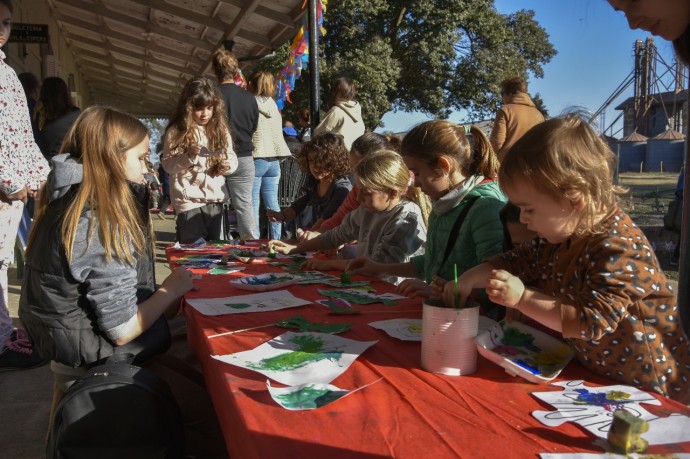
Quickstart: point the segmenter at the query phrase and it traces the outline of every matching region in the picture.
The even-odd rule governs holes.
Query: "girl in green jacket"
[[[410,171],[414,173],[416,186],[429,196],[433,204],[429,222],[425,254],[414,257],[407,263],[381,264],[366,258],[357,258],[348,265],[348,272],[371,275],[389,275],[409,278],[397,287],[403,295],[428,297],[431,292],[431,283],[453,279],[456,265],[458,275],[494,255],[502,253],[503,233],[499,212],[506,202],[506,198],[494,180],[498,172],[498,161],[487,137],[479,128],[472,127],[470,131],[474,141],[473,149],[463,127],[447,121],[433,120],[418,125],[403,138],[401,149],[401,154]]]

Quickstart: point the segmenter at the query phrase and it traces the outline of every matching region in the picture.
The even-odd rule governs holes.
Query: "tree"
[[[500,104],[500,80],[514,76],[543,78],[543,64],[548,63],[556,53],[545,30],[535,20],[533,11],[523,10],[507,15],[498,13],[492,0],[341,0],[328,3],[324,23],[327,33],[324,39],[321,60],[322,101],[326,99],[329,83],[334,77],[344,75],[352,78],[356,85],[366,124],[371,130],[380,124],[381,116],[391,110],[420,111],[435,117],[446,117],[454,110],[465,109],[473,119],[491,118]],[[292,95],[293,105],[286,107],[288,116],[308,99],[308,89],[304,75]]]

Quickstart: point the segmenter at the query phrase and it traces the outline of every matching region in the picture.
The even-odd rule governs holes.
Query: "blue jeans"
[[[280,211],[278,200],[278,188],[281,174],[280,163],[277,159],[272,160],[260,159],[254,159],[255,170],[252,197],[254,208],[254,214],[257,222],[259,222],[259,216],[260,198],[267,210]],[[278,222],[269,223],[268,234],[268,239],[280,239],[281,236],[282,224]]]

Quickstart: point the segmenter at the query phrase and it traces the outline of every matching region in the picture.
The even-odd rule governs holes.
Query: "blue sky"
[[[550,40],[558,53],[544,68],[544,78],[538,79],[531,76],[529,82],[529,94],[540,93],[551,116],[559,115],[568,106],[582,106],[592,111],[597,110],[628,75],[633,67],[633,46],[636,39],[644,40],[650,35],[642,30],[631,31],[623,14],[614,11],[605,0],[496,0],[495,5],[500,13],[511,13],[523,9],[534,10],[535,18],[550,36]],[[379,130],[398,132],[409,130],[413,126],[428,119],[424,114],[416,113],[390,112],[383,116],[385,127]],[[672,46],[662,39],[655,37],[655,43],[660,53],[669,62],[672,55]],[[456,122],[467,122],[462,111],[451,115],[450,120]],[[612,121],[618,113],[610,107],[606,113],[606,119]],[[626,92],[625,97],[632,96],[632,88]]]

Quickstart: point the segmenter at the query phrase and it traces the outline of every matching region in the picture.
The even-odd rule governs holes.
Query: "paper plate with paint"
[[[248,276],[230,281],[230,283],[233,287],[244,290],[255,291],[261,292],[271,290],[280,289],[299,282],[302,279],[298,276],[285,273],[269,273],[252,276]]]
[[[573,350],[563,342],[549,335],[522,323],[501,321],[477,336],[475,340],[479,352],[482,356],[504,368],[506,372],[514,376],[519,376],[529,381],[537,384],[551,381],[562,371],[574,355]]]

